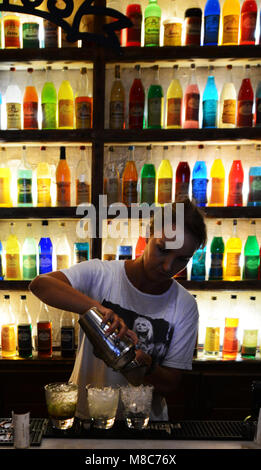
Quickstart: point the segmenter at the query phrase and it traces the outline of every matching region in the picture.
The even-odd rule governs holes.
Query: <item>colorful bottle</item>
[[[206,162],[202,158],[202,156],[198,154],[198,158],[194,165],[192,173],[192,198],[196,204],[200,207],[205,207],[207,203],[207,185],[208,183]],[[202,154],[203,144],[198,146],[200,152]]]
[[[51,172],[50,167],[45,158],[42,158],[40,162],[38,163],[36,171],[37,183],[37,206],[42,207],[50,207],[52,203],[51,198]],[[40,149],[43,156],[46,148],[45,148],[43,145]]]
[[[237,300],[237,295],[231,295],[230,305],[229,308],[229,312],[225,319],[225,323],[223,343],[222,356],[222,360],[235,360],[237,356],[238,350],[238,334],[239,318],[239,314]]]
[[[184,199],[188,198],[189,187],[190,181],[190,168],[188,162],[184,161],[180,161],[178,165],[176,170],[175,183],[175,202],[179,202],[184,200]]]
[[[258,338],[258,319],[256,307],[256,296],[251,296],[247,307],[248,311],[248,316],[247,327],[243,331],[243,336],[241,350],[241,357],[247,359],[253,359],[256,357]]]
[[[224,257],[225,259],[224,276],[224,280],[231,281],[236,281],[241,280],[241,262],[242,242],[237,233],[237,220],[233,220],[233,231],[230,238],[227,241],[225,247],[225,253]]]
[[[248,195],[247,206],[261,206],[261,166],[257,167],[250,167],[249,172],[249,191]]]
[[[256,228],[255,221],[252,221],[250,226],[251,228],[250,232],[245,243],[244,250],[244,260],[243,275],[243,279],[258,279],[258,273],[260,262],[260,253],[259,246],[256,235]]]
[[[199,248],[194,254],[192,258],[191,279],[192,280],[201,281],[205,280],[206,274],[206,247],[202,248]]]
[[[211,206],[224,206],[224,200],[225,178],[225,171],[223,163],[221,159],[222,158],[216,158],[213,163],[211,167],[210,178],[211,176],[211,191],[209,203],[208,205]]]
[[[25,48],[38,48],[40,47],[39,36],[39,23],[40,22],[36,21],[36,17],[32,15],[27,15],[25,19],[22,24],[22,47]]]
[[[5,294],[1,307],[1,349],[2,349],[1,353],[3,358],[7,358],[16,356],[16,328],[15,317],[12,310],[10,303],[10,296]]]
[[[241,10],[240,25],[240,45],[254,45],[255,43],[256,24],[257,20],[257,5],[255,0],[244,0]]]
[[[163,46],[182,46],[182,35],[183,19],[179,17],[177,13],[176,0],[170,0],[168,3],[169,7],[168,9],[167,20],[163,21],[164,33],[164,39]]]
[[[239,28],[240,14],[240,0],[225,0],[222,10],[222,24],[223,28],[222,33],[221,45],[238,45]]]
[[[74,316],[71,312],[63,311],[60,322],[61,344],[61,356],[64,357],[74,357],[75,353],[75,321]]]
[[[160,36],[161,14],[161,9],[156,0],[149,0],[149,5],[145,8],[144,17],[144,46],[160,46]]]
[[[104,194],[107,195],[107,206],[111,205],[111,204],[119,202],[120,198],[120,178],[118,169],[115,160],[113,160],[114,149],[111,145],[109,148],[109,162],[105,168],[104,185]]]
[[[27,223],[27,234],[22,246],[22,276],[24,280],[30,280],[36,277],[37,273],[37,246],[34,238],[32,235],[32,223]]]
[[[234,207],[243,205],[243,193],[242,195],[243,186],[244,174],[242,165],[241,160],[233,160],[233,161],[229,174],[229,186],[228,193],[227,206],[232,206]]]
[[[117,247],[116,245],[117,241],[116,239],[111,237],[110,231],[109,229],[111,224],[111,220],[108,220],[108,231],[106,235],[106,237],[103,244],[102,255],[102,259],[107,261],[114,260],[116,259]]]
[[[59,162],[56,169],[56,175],[57,193],[56,206],[70,206],[71,202],[71,174],[66,158],[66,147],[60,147],[60,157]]]
[[[25,90],[23,98],[23,129],[38,129],[38,95],[35,87],[33,84],[33,68],[27,68],[28,75],[27,84]]]
[[[16,71],[15,67],[11,67],[9,72],[11,72],[9,84],[6,91],[6,105],[7,125],[7,129],[17,129],[17,130],[21,129],[21,106],[22,98],[21,91],[19,87],[16,82],[16,75],[14,72]]]
[[[42,234],[38,245],[39,263],[39,274],[44,274],[53,271],[53,246],[50,238],[48,235],[48,222],[49,221],[46,220],[42,221]]]
[[[32,357],[32,323],[27,304],[27,299],[26,295],[20,295],[20,305],[18,321],[17,330],[17,343],[19,356],[23,358],[27,358]]]
[[[137,203],[137,191],[138,175],[134,159],[134,146],[129,146],[128,148],[129,156],[124,169],[122,177],[122,202],[128,207],[130,207],[132,203]]]
[[[177,75],[178,65],[173,65],[173,77],[171,82],[168,88],[166,100],[167,100],[166,113],[166,128],[181,128],[182,124],[182,107],[183,91],[179,80],[176,75]]]
[[[252,86],[251,81],[249,76],[250,70],[250,66],[248,63],[245,67],[245,77],[242,81],[241,86],[239,90],[238,96],[237,113],[237,127],[252,127],[253,123],[253,107],[254,95]]]
[[[6,271],[5,278],[12,280],[17,280],[21,279],[20,262],[20,252],[21,254],[20,244],[14,232],[14,224],[12,221],[10,224],[10,233],[7,240],[6,245],[5,251],[6,267]]]
[[[219,355],[220,347],[220,322],[218,316],[218,304],[216,295],[211,297],[210,312],[207,319],[206,333],[205,334],[204,349],[203,353],[205,357],[216,357]]]
[[[141,46],[141,36],[142,16],[141,5],[136,3],[134,4],[129,4],[127,7],[126,12],[126,16],[131,20],[132,24],[132,26],[126,29],[126,47],[134,46],[139,47]]]
[[[256,89],[255,97],[256,103],[256,107],[255,122],[255,126],[257,127],[261,127],[261,78],[258,82]]]
[[[199,90],[196,79],[195,70],[195,64],[191,64],[191,70],[189,82],[186,88],[184,98],[184,106],[185,112],[183,126],[185,128],[199,128],[199,109],[200,95]]]
[[[4,274],[5,276],[4,269],[4,265],[3,261],[4,257],[3,246],[1,240],[0,241],[0,280],[4,280]]]
[[[144,117],[145,95],[144,88],[141,79],[141,70],[140,65],[135,65],[135,77],[130,90],[129,97],[129,129],[142,129],[144,122]]]
[[[159,129],[163,127],[164,98],[163,89],[160,84],[159,77],[159,68],[156,64],[153,68],[155,72],[154,79],[148,90],[147,99],[147,128],[154,129]]]
[[[190,8],[185,10],[185,19],[184,23],[185,31],[185,38],[184,45],[189,46],[200,45],[201,37],[202,12],[200,8]]]
[[[203,95],[203,117],[202,128],[217,128],[218,106],[218,93],[217,88],[215,82],[215,78],[213,74],[214,67],[210,65],[209,70],[209,74]]]
[[[88,83],[88,76],[86,67],[82,67],[80,70],[80,84],[75,96],[75,113],[76,129],[86,129],[92,127],[93,103],[93,99],[89,92]]]
[[[52,323],[50,320],[50,314],[47,305],[41,302],[41,306],[39,314],[37,320],[37,342],[38,356],[44,358],[48,358],[52,357]]]
[[[60,225],[59,232],[60,233],[59,237],[57,241],[56,248],[55,253],[56,251],[56,269],[59,270],[66,269],[70,267],[71,263],[71,258],[70,247],[66,233],[66,227],[65,222],[62,222],[58,225]]]
[[[120,66],[116,64],[115,69],[115,78],[111,88],[109,108],[109,129],[121,129],[125,128],[125,92],[124,87],[121,80],[120,71]]]
[[[220,5],[218,0],[207,0],[204,11],[204,38],[203,45],[218,45],[219,32],[220,12]]]
[[[11,192],[11,171],[6,162],[5,149],[3,146],[1,150],[0,167],[0,207],[11,207],[12,205]]]
[[[236,106],[237,96],[235,86],[233,82],[232,75],[232,66],[230,63],[227,67],[227,72],[225,82],[222,89],[220,97],[219,123],[219,128],[234,128],[236,124]]]
[[[4,28],[4,47],[5,49],[12,48],[20,48],[21,46],[20,29],[20,18],[18,14],[11,12],[13,13],[5,13],[3,20]]]
[[[158,168],[156,178],[156,200],[157,204],[163,204],[172,202],[172,194],[173,176],[173,172],[171,164],[164,154],[163,158]],[[165,145],[163,150],[166,155],[168,148],[168,147]]]
[[[46,19],[43,20],[44,34],[44,48],[56,47],[57,49],[58,45],[58,26],[55,24]]]
[[[85,155],[86,150],[85,146],[80,146],[80,158],[76,168],[76,205],[89,203],[91,198],[90,189],[90,169],[87,162]]]
[[[145,249],[147,243],[145,238],[141,236],[139,236],[135,249],[135,259],[136,259],[142,255]]]
[[[146,162],[143,166],[141,171],[140,180],[140,203],[146,203],[150,205],[155,203],[156,176],[155,166],[152,162],[152,149],[151,145],[147,147],[147,155]]]
[[[223,273],[224,251],[225,247],[221,231],[221,221],[217,221],[216,226],[216,232],[211,242],[210,250],[211,254],[211,265],[209,271],[209,280],[223,280]]]
[[[46,80],[42,89],[41,96],[42,120],[42,129],[57,129],[57,94],[56,89],[53,82],[50,77],[51,70],[51,66],[46,66]]]
[[[79,263],[83,261],[87,261],[89,259],[90,251],[89,242],[84,241],[84,235],[82,236],[80,232],[77,231],[77,240],[74,244],[74,264]],[[84,221],[80,219],[80,229],[81,231],[84,227]]]
[[[26,146],[22,146],[22,155],[20,165],[18,166],[17,177],[17,206],[33,206],[32,187],[32,182],[33,174],[31,166],[27,160],[26,155]]]
[[[68,76],[68,67],[63,67],[64,78],[59,88],[58,93],[58,129],[74,129],[74,96],[73,92]]]

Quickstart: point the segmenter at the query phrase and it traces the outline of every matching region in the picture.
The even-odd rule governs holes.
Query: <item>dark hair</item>
[[[203,211],[188,198],[172,203],[172,220],[174,225],[176,222],[176,203],[183,203],[184,207],[184,228],[192,234],[198,241],[198,247],[204,248],[207,243],[207,230],[206,225],[204,219],[204,215]],[[157,212],[153,214],[150,220],[150,236],[154,235],[154,220],[157,216]],[[163,219],[163,212],[163,211],[160,212]],[[162,218],[162,227],[163,225],[163,220]]]

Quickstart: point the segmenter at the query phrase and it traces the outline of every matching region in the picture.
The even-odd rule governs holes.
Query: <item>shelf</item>
[[[77,206],[72,206],[70,207],[22,207],[0,208],[0,219],[61,219],[65,218],[68,219],[81,219],[84,215],[81,213],[77,215]]]
[[[181,280],[177,280],[180,284],[188,290],[193,291],[215,291],[219,290],[236,291],[245,291],[247,290],[252,291],[261,290],[261,280],[251,280],[229,281],[197,281]]]
[[[0,290],[11,291],[28,291],[28,288],[31,281],[27,280],[2,280],[4,281],[0,281]]]
[[[92,129],[75,129],[69,130],[57,129],[49,130],[34,129],[30,130],[0,130],[0,141],[17,146],[27,142],[36,144],[39,146],[45,143],[50,143],[56,146],[64,145],[64,143],[71,144],[75,145],[76,144],[81,145],[84,143],[88,143],[92,141],[94,137],[94,133]]]

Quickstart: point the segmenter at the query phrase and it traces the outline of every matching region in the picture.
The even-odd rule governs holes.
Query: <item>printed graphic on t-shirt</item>
[[[112,310],[123,319],[128,328],[135,332],[139,340],[138,347],[156,359],[158,364],[162,363],[167,352],[171,341],[174,329],[174,326],[164,319],[152,319],[122,307],[109,301],[103,300],[102,305]]]

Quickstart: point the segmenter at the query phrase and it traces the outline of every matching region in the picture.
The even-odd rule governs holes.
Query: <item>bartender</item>
[[[206,244],[206,226],[201,212],[188,198],[184,203],[184,242],[181,248],[171,249],[168,242],[175,240],[175,236],[169,238],[165,237],[166,229],[158,238],[154,232],[154,218],[151,224],[146,246],[143,255],[134,260],[123,260],[103,261],[96,259],[85,261],[63,270],[37,276],[30,284],[30,289],[42,302],[59,309],[82,314],[95,305],[104,316],[103,323],[112,322],[108,332],[118,329],[120,337],[126,334],[136,344],[136,362],[146,370],[141,383],[154,385],[154,391],[151,415],[152,420],[168,420],[166,397],[175,394],[180,382],[182,370],[190,370],[192,366],[193,351],[196,342],[198,326],[198,311],[196,302],[193,296],[172,277],[184,269],[196,250]],[[101,386],[116,385],[126,385],[129,380],[120,372],[116,372],[95,355],[91,344],[80,327],[77,355],[70,380],[79,385],[79,395],[76,415],[82,419],[88,418],[86,394],[86,384],[94,384]],[[176,204],[172,203],[172,229],[176,229]]]

